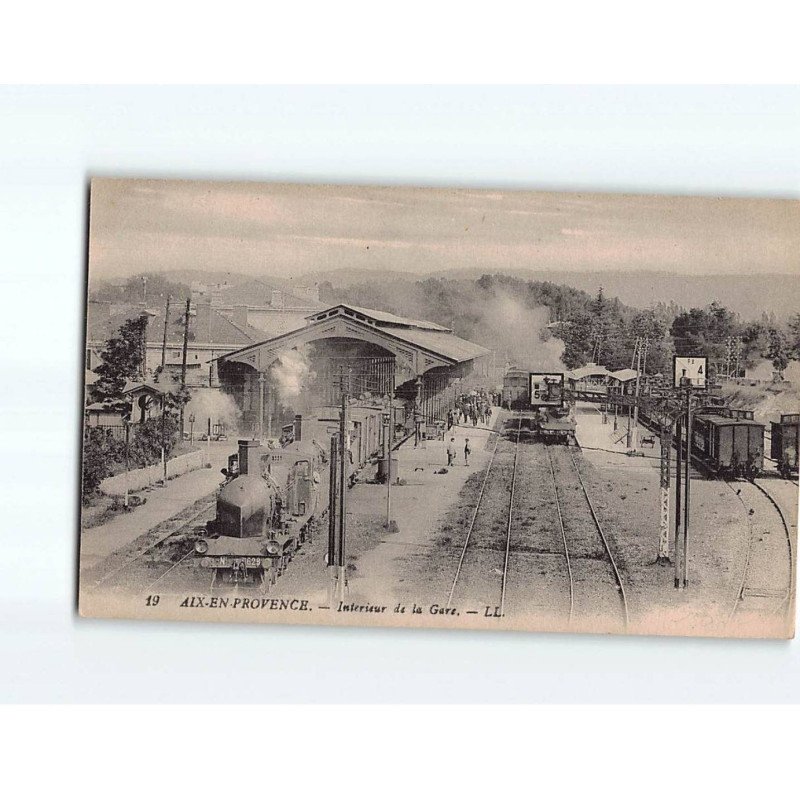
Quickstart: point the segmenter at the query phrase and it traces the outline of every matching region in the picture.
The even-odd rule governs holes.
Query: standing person
[[[475,406],[473,405],[471,409],[471,414],[472,424],[474,428],[477,424],[478,420],[478,415]]]
[[[448,431],[453,427],[454,423],[454,415],[452,409],[449,409],[447,415],[447,429]]]
[[[465,463],[466,466],[469,466],[469,457],[471,453],[471,449],[469,441],[469,438],[466,438],[465,443],[464,451]]]
[[[455,438],[451,437],[450,441],[447,447],[447,466],[449,467],[454,465],[456,455],[456,451]]]

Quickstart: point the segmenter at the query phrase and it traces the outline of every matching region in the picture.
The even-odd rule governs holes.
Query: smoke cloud
[[[302,347],[284,352],[270,369],[270,378],[272,385],[276,387],[280,401],[284,406],[298,409],[298,405],[305,405],[302,401],[298,403],[301,397],[306,394],[315,376],[311,369],[310,360],[306,348]]]
[[[233,398],[218,389],[208,388],[193,389],[190,402],[186,406],[185,415],[187,419],[190,414],[195,414],[195,432],[201,432],[206,429],[208,418],[211,418],[212,424],[221,423],[231,430],[238,430],[240,418],[240,413]]]
[[[507,361],[523,369],[560,372],[566,369],[562,361],[564,342],[552,335],[547,325],[550,321],[549,308],[542,306],[531,308],[509,293],[500,291],[481,307],[476,333],[479,329],[479,341],[496,352],[496,367],[504,367]]]

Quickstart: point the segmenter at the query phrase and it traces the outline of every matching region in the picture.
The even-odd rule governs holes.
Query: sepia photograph
[[[82,616],[168,620],[765,638],[794,636],[800,409],[800,205],[797,200],[499,190],[94,178],[90,189],[80,513],[79,608]]]

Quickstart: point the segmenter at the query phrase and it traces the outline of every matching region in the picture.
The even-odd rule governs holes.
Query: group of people
[[[455,438],[451,437],[447,447],[447,467],[454,466],[457,454],[457,448]],[[465,465],[469,467],[469,457],[471,453],[470,440],[465,438],[464,453]]]
[[[447,428],[448,432],[455,424],[466,424],[471,422],[474,428],[479,424],[487,425],[491,422],[492,406],[496,404],[498,400],[495,393],[479,389],[467,394],[463,394],[456,399],[454,407],[447,412]]]
[[[488,426],[491,421],[493,405],[499,405],[500,399],[499,394],[483,389],[478,389],[461,395],[455,399],[454,406],[447,412],[447,431],[451,430],[456,424],[463,425],[471,423],[474,428],[479,424]],[[458,450],[455,437],[451,436],[447,445],[447,466],[455,465]],[[464,445],[464,463],[468,467],[471,450],[470,440],[466,437]]]

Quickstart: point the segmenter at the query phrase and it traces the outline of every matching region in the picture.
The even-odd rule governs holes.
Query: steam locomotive
[[[221,585],[261,587],[265,591],[284,570],[304,541],[311,540],[319,525],[319,518],[325,506],[319,469],[326,456],[324,449],[313,441],[303,442],[301,432],[302,421],[297,418],[293,440],[278,448],[263,447],[258,440],[240,440],[238,454],[231,456],[225,473],[227,480],[217,496],[216,517],[208,523],[195,543],[196,558],[201,568],[212,571],[211,589]]]
[[[508,418],[505,423],[506,429],[544,442],[569,444],[575,440],[575,425],[572,407],[566,396],[563,373],[551,373],[529,372],[512,367],[504,377],[502,397],[503,406],[509,410],[517,412],[514,416]]]

